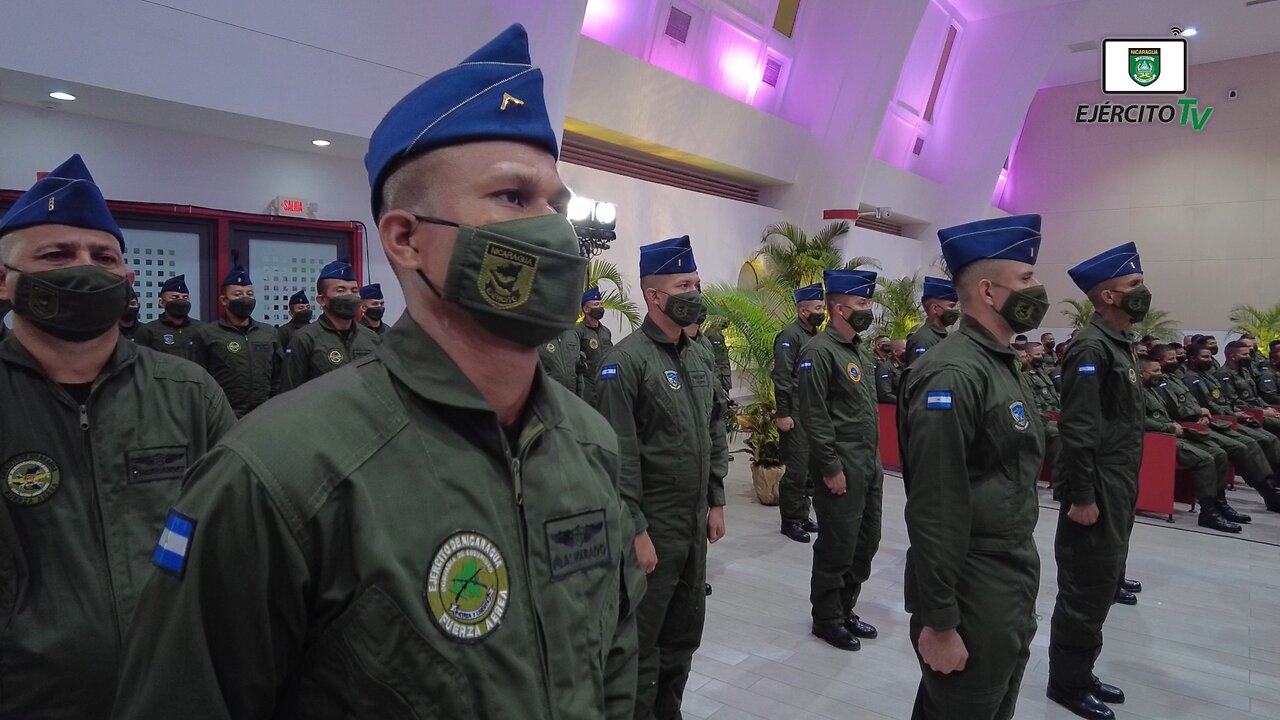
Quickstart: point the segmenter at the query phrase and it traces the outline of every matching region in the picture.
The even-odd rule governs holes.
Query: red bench
[[[902,466],[898,435],[896,406],[891,404],[878,404],[879,450],[882,467],[889,470],[900,471]]]

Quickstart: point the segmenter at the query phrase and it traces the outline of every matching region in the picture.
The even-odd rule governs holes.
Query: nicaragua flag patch
[[[1092,376],[1097,374],[1097,368],[1095,363],[1085,363],[1078,366],[1077,374],[1081,376]]]
[[[197,521],[170,508],[163,530],[152,557],[153,564],[162,571],[181,579],[185,571],[187,557]]]
[[[601,380],[616,379],[619,372],[619,365],[615,364],[601,366],[599,377]]]
[[[927,393],[926,400],[926,408],[932,410],[951,410],[953,405],[952,394],[950,391],[932,391]]]
[[[799,370],[806,371],[810,371],[813,364],[811,360],[803,360],[799,365]]]

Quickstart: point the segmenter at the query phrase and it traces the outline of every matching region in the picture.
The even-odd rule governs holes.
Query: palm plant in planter
[[[601,281],[606,281],[614,286],[612,290],[602,287],[602,304],[605,310],[616,312],[625,319],[633,330],[640,326],[641,318],[639,310],[635,302],[629,299],[628,294],[629,290],[617,265],[606,260],[592,259],[588,265],[588,275],[585,289],[600,286]]]
[[[1233,308],[1229,316],[1231,323],[1230,331],[1253,335],[1257,340],[1260,347],[1265,348],[1272,341],[1280,338],[1280,303],[1268,308],[1258,308],[1248,305],[1238,305]]]
[[[920,295],[922,291],[922,280],[918,274],[895,279],[877,277],[878,288],[873,298],[878,308],[873,334],[887,336],[893,339],[905,339],[924,322],[924,315],[920,306]]]

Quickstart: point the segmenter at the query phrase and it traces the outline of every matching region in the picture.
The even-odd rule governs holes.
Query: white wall
[[[1202,131],[1176,125],[1075,125],[1076,105],[1127,99],[1102,96],[1096,82],[1041,90],[1030,109],[1006,190],[1009,208],[1016,212],[1040,212],[1045,218],[1040,273],[1054,299],[1082,296],[1066,275],[1067,268],[1107,248],[1133,239],[1138,245],[1156,308],[1169,311],[1183,328],[1226,329],[1231,306],[1241,303],[1270,307],[1280,298],[1280,80],[1280,53],[1190,67],[1189,94],[1216,108]],[[1229,88],[1238,89],[1241,99],[1229,103],[1225,97]],[[1161,96],[1155,103],[1173,102],[1173,98]]]

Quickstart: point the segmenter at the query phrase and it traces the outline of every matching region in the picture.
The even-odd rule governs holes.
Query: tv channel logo
[[[1105,94],[1183,94],[1187,92],[1188,59],[1187,39],[1183,38],[1144,39],[1140,38],[1110,38],[1104,40],[1102,46],[1102,89]]]

